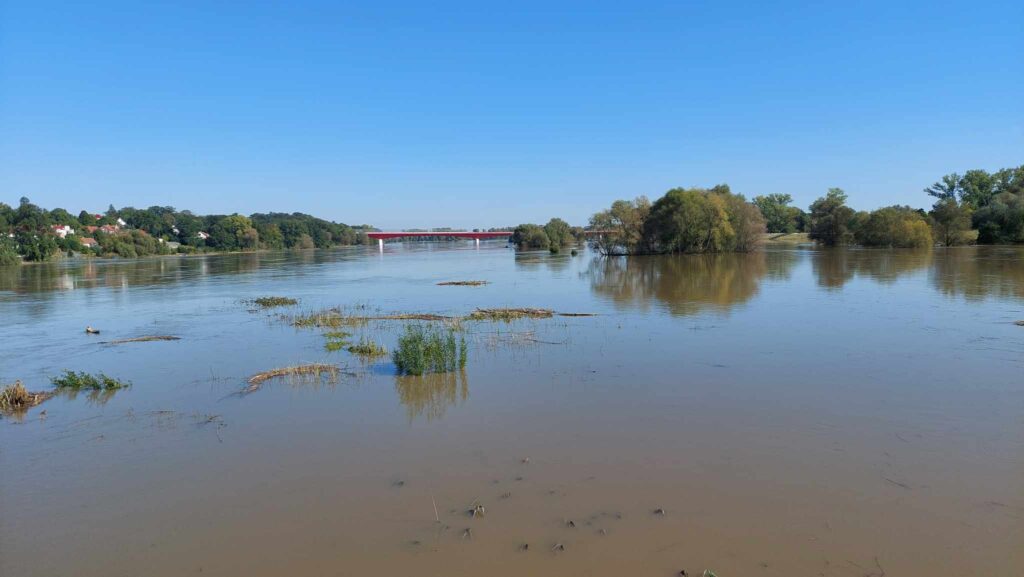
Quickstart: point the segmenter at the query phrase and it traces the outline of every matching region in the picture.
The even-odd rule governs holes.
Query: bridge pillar
[[[384,239],[380,238],[378,239],[378,243],[379,251],[382,252],[383,252],[384,248]]]
[[[476,248],[479,248],[480,246],[480,239],[478,236],[476,239],[475,237],[475,242]]]

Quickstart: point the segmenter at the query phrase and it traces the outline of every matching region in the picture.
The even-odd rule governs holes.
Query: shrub
[[[1024,242],[1024,193],[1017,194],[1007,192],[995,196],[988,205],[981,208],[974,213],[973,223],[979,231],[978,242],[986,244],[1007,243],[1017,243]]]
[[[372,357],[387,356],[388,352],[386,348],[378,343],[362,337],[357,344],[347,346],[347,351],[352,354],[364,357]]]
[[[954,199],[941,199],[934,204],[930,215],[934,223],[935,238],[945,246],[952,246],[962,244],[967,241],[967,233],[971,227],[971,209],[966,205],[958,202]]]
[[[917,248],[930,246],[934,243],[930,227],[922,214],[908,207],[893,206],[879,209],[872,212],[862,219],[858,217],[858,223],[854,235],[857,242],[865,246],[885,247]]]
[[[521,224],[515,228],[511,237],[511,242],[521,249],[532,249],[545,250],[549,249],[552,243],[543,227],[535,224]]]
[[[421,375],[428,373],[443,373],[452,371],[465,366],[467,355],[467,345],[463,336],[456,342],[454,329],[426,328],[420,325],[407,325],[405,332],[399,339],[397,349],[392,356],[399,374]]]
[[[118,380],[101,373],[94,376],[84,372],[77,372],[66,370],[62,376],[52,378],[51,381],[57,388],[77,390],[83,389],[98,390],[115,390],[125,388],[130,386],[129,382]]]

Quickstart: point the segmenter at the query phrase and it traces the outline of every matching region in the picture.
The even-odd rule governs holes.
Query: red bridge
[[[394,232],[368,232],[367,237],[371,239],[377,239],[381,250],[383,250],[384,240],[406,237],[449,237],[474,239],[479,246],[480,239],[507,238],[512,237],[513,231],[417,231],[396,231]],[[589,230],[584,232],[585,235],[596,235],[605,234],[607,231],[601,231]]]

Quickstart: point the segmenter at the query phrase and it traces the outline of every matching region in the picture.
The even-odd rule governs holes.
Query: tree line
[[[750,202],[724,184],[709,188],[674,188],[652,203],[646,196],[613,202],[610,208],[597,213],[590,219],[589,228],[606,232],[591,241],[603,254],[642,254],[744,252],[755,248],[766,233],[807,233],[810,239],[827,246],[854,244],[872,247],[923,247],[938,244],[953,246],[974,241],[984,244],[1024,243],[1024,170],[1023,166],[995,171],[974,170],[947,175],[923,191],[936,199],[930,211],[903,206],[884,207],[871,211],[856,211],[846,205],[847,195],[842,189],[833,188],[812,203],[806,211],[791,205],[792,197],[786,193],[757,196]]]
[[[45,261],[59,254],[76,253],[133,258],[143,256],[178,253],[237,251],[263,249],[320,248],[367,243],[366,232],[373,229],[367,225],[353,227],[300,213],[276,213],[244,215],[197,215],[187,210],[179,211],[171,207],[154,206],[146,209],[109,207],[105,213],[98,214],[82,211],[76,216],[61,208],[46,210],[34,204],[26,197],[15,208],[0,202],[0,265],[22,261]],[[66,227],[74,233],[60,231],[54,227]]]

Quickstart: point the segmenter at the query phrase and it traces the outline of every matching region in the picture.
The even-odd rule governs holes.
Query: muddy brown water
[[[720,577],[762,575],[886,576],[1024,575],[1024,330],[1013,322],[1024,318],[1024,249],[968,248],[921,252],[771,248],[757,254],[619,259],[515,253],[487,242],[479,250],[463,244],[389,245],[383,255],[364,249],[55,264],[0,270],[0,381],[20,380],[38,390],[63,369],[101,371],[133,382],[130,389],[102,395],[60,395],[22,417],[0,419],[0,575],[220,575],[674,575],[711,569]],[[398,378],[387,358],[364,364],[344,351],[327,352],[318,330],[294,329],[276,315],[337,305],[392,312],[463,314],[477,307],[541,307],[600,316],[465,323],[470,362],[459,374]],[[271,381],[249,396],[234,395],[254,372],[302,362],[332,362],[345,367],[337,382]],[[267,295],[298,297],[299,307],[251,313],[241,300]],[[401,323],[377,322],[353,330],[393,348]],[[105,346],[99,342],[154,334],[180,336],[182,340]],[[436,286],[442,280],[487,279],[480,287]],[[467,514],[477,502],[486,508],[482,518]],[[87,324],[102,329],[99,338],[83,334]]]

